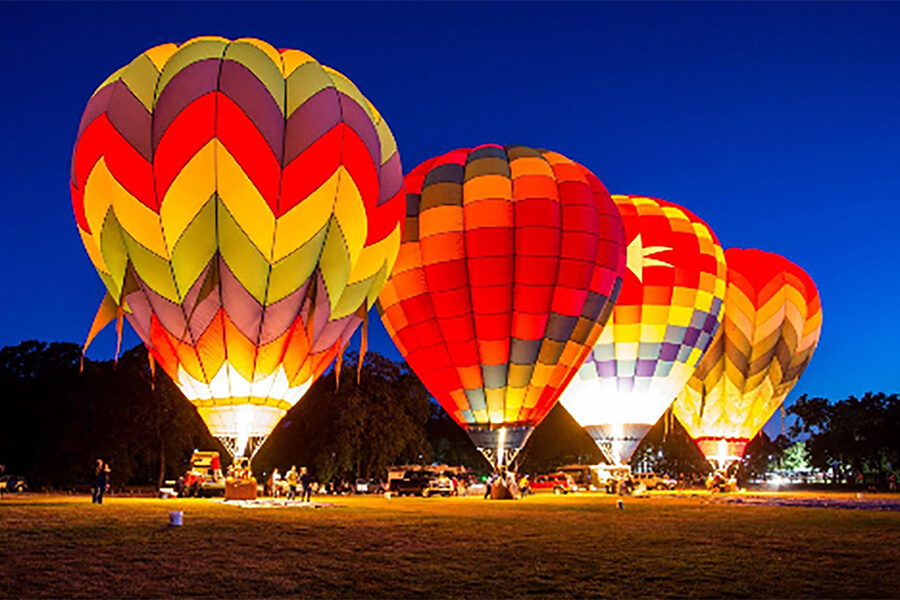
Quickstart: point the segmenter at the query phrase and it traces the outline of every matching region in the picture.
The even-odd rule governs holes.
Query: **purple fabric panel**
[[[78,139],[91,122],[104,112],[105,112],[113,90],[117,86],[125,87],[121,81],[117,81],[106,86],[91,97],[86,106],[81,119],[76,138],[76,145]]]
[[[186,295],[183,304],[185,314],[190,316],[189,326],[193,341],[198,340],[214,320],[221,306],[221,301],[218,291],[214,290],[195,308],[200,290],[208,274],[210,266],[208,264],[204,271]],[[211,260],[220,260],[216,254]]]
[[[326,88],[315,94],[292,113],[286,124],[284,165],[288,164],[323,135],[340,123],[341,119],[340,105],[334,88]]]
[[[142,324],[134,315],[126,313],[125,317],[132,328],[142,341],[146,347],[153,347],[150,341],[149,330],[142,329]]]
[[[702,330],[710,334],[713,334],[717,328],[718,324],[717,319],[715,315],[710,313],[707,317]]]
[[[393,197],[402,189],[403,183],[402,167],[400,160],[399,153],[395,152],[387,162],[380,168],[379,181],[380,190],[378,207]]]
[[[230,60],[223,60],[220,79],[220,91],[234,101],[255,125],[269,145],[280,164],[283,156],[285,125],[284,117],[276,102],[264,84],[243,64]]]
[[[152,311],[156,316],[162,326],[170,335],[176,339],[186,341],[189,336],[185,329],[185,318],[181,307],[173,303],[159,295],[146,285],[138,278],[142,289],[148,301]]]
[[[636,367],[636,376],[641,377],[651,377],[654,375],[656,364],[656,360],[638,360]]]
[[[616,367],[615,362],[611,361],[606,361],[597,363],[597,369],[598,377],[616,377]]]
[[[329,321],[315,339],[311,349],[311,354],[315,354],[320,353],[328,349],[340,339],[346,342],[348,338],[341,338],[345,331],[353,331],[358,327],[362,320],[354,314],[352,314],[335,321]]]
[[[695,346],[699,337],[700,330],[690,327],[686,331],[684,340],[682,345],[693,347]]]
[[[129,88],[120,82],[116,82],[107,110],[108,118],[113,126],[132,147],[139,152],[146,161],[152,161],[151,133],[151,116],[144,106],[133,94]]]
[[[296,320],[304,301],[310,282],[309,278],[299,289],[285,298],[265,308],[262,323],[262,330],[259,345],[268,344],[285,333]]]
[[[261,306],[232,273],[223,259],[220,259],[220,286],[223,306],[228,316],[240,332],[251,341],[256,342],[260,333],[261,322],[263,311]]]
[[[676,359],[680,345],[678,344],[667,343],[663,343],[661,348],[660,355],[660,360],[672,362]]]
[[[344,122],[359,136],[368,150],[373,163],[377,170],[381,165],[381,154],[380,141],[374,125],[370,117],[360,105],[354,100],[346,95],[339,93],[338,96],[342,110]]]
[[[126,312],[125,315],[132,327],[141,339],[148,347],[152,344],[149,333],[150,329],[152,310],[146,298],[142,292],[134,292],[127,295],[125,299],[127,305],[131,310],[130,314]]]
[[[211,58],[198,61],[183,69],[171,79],[157,99],[153,113],[152,136],[153,148],[155,149],[167,128],[183,109],[196,99],[205,94],[216,90],[218,80],[220,59]]]
[[[330,318],[330,305],[327,291],[320,273],[316,270],[316,283],[317,289],[314,315],[313,332],[311,346],[318,340]],[[308,316],[304,323],[308,322]]]

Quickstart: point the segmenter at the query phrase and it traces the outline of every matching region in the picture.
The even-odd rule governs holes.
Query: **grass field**
[[[900,598],[900,512],[752,505],[697,495],[626,498],[624,510],[617,510],[615,498],[602,495],[538,496],[511,503],[471,498],[429,499],[365,497],[328,499],[329,507],[243,508],[211,500],[161,500],[109,498],[103,506],[92,505],[87,497],[28,495],[0,499],[0,597],[274,597],[598,597],[849,597]],[[168,527],[169,510],[183,510],[184,527]]]

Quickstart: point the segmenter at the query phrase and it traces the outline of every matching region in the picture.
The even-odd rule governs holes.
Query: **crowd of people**
[[[283,496],[288,500],[296,500],[299,487],[302,502],[310,502],[312,493],[316,484],[314,479],[305,466],[298,471],[296,466],[292,466],[290,470],[282,476],[278,469],[274,468],[266,483],[265,490],[268,495],[275,497]]]

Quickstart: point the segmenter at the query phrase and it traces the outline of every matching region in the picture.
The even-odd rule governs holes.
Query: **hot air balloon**
[[[403,242],[395,268],[379,296],[379,311],[392,340],[430,392],[496,467],[510,464],[533,430],[555,404],[557,397],[596,339],[618,293],[625,260],[621,219],[605,188],[589,170],[557,153],[519,146],[482,145],[474,149],[460,149],[426,161],[406,176],[407,210]]]
[[[124,315],[149,349],[151,360],[158,362],[195,406],[210,429],[233,455],[252,455],[282,417],[340,353],[365,317],[393,266],[400,245],[404,198],[401,166],[392,134],[380,114],[347,78],[298,50],[278,50],[260,40],[207,37],[151,48],[111,75],[90,98],[79,128],[71,167],[71,195],[82,241],[108,292],[87,340],[112,319]]]
[[[607,459],[614,464],[626,464],[648,430],[665,412],[690,377],[713,338],[721,320],[726,271],[724,253],[714,233],[702,220],[678,205],[658,199],[635,196],[613,196],[623,219],[627,241],[627,270],[620,294],[609,321],[592,351],[559,400],[578,423],[588,431]]]
[[[728,283],[725,297],[723,325],[696,371],[673,405],[674,413],[697,443],[708,460],[722,469],[740,459],[748,442],[754,437],[782,403],[809,363],[821,334],[822,312],[818,292],[812,280],[801,268],[780,256],[754,249],[727,249],[725,253],[728,269]]]

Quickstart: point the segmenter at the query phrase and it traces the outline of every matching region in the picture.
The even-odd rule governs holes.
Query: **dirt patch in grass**
[[[0,505],[0,597],[467,597],[851,597],[900,598],[900,513],[885,511],[859,511],[725,502],[705,496],[659,496],[625,499],[625,510],[618,510],[614,498],[601,495],[539,496],[516,502],[492,502],[474,498],[428,499],[328,498],[333,506],[314,510],[298,507],[252,510],[208,500],[158,500],[110,498],[103,506],[91,505],[89,499],[37,496],[5,497]],[[184,527],[168,527],[169,510],[183,510]]]

